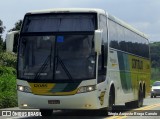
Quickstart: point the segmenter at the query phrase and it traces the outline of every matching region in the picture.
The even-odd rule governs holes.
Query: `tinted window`
[[[102,45],[101,54],[99,55],[98,66],[98,83],[99,83],[105,80],[106,74],[107,61],[108,49],[108,45],[107,34],[108,36],[107,31],[107,20],[106,16],[102,15],[100,15],[100,23],[99,21],[100,25],[100,29],[104,32],[102,32]]]
[[[107,35],[108,37],[107,26],[107,20],[106,16],[102,15],[100,15],[100,29],[104,30],[103,31],[102,37],[103,37],[102,41],[104,46],[104,62],[105,68],[107,66],[107,62],[108,48],[108,39]]]
[[[25,17],[24,23],[23,27],[22,32],[59,32],[64,31],[62,32],[69,31],[94,31],[96,26],[95,14],[69,14],[65,13],[67,14],[52,14],[34,15],[29,15]]]
[[[108,23],[109,31],[109,37],[110,43],[110,47],[117,49],[119,49],[118,38],[117,34],[118,34],[116,26],[116,23],[110,20],[108,21],[109,25]]]
[[[75,35],[71,34],[71,35],[67,34],[69,35],[58,35],[52,36],[54,35],[44,36],[25,36],[20,39],[20,44],[18,66],[18,78],[21,79],[21,78],[31,80],[51,80],[49,81],[58,80],[67,80],[67,81],[71,79],[74,80],[78,80],[93,79],[95,76],[95,55],[93,43],[93,35]]]
[[[147,39],[146,39],[134,32],[118,24],[117,23],[110,20],[109,21],[109,33],[110,47],[126,52],[132,53],[132,54],[140,56],[147,58],[149,58],[149,47]]]

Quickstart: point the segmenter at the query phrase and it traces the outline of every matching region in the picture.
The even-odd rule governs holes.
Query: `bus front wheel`
[[[111,88],[110,92],[109,93],[108,107],[107,110],[108,112],[112,112],[113,111],[113,107],[115,100],[115,95],[114,88]]]

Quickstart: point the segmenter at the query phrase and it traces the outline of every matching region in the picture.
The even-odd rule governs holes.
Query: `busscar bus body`
[[[51,114],[53,109],[105,109],[111,112],[113,105],[124,103],[128,106],[132,106],[141,107],[143,104],[143,98],[145,98],[149,92],[150,72],[150,61],[148,39],[145,35],[124,22],[109,14],[103,10],[99,9],[86,9],[76,8],[69,9],[54,9],[39,11],[28,12],[24,18],[21,30],[19,34],[18,47],[17,83],[18,97],[18,104],[20,108],[39,108],[43,115],[47,114]]]

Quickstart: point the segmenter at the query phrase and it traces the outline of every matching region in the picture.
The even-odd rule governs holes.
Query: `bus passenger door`
[[[99,54],[98,59],[98,71],[97,82],[98,96],[100,103],[100,107],[103,108],[101,107],[106,107],[107,100],[106,99],[108,98],[104,98],[108,96],[106,96],[107,86],[106,74],[107,70],[107,65],[108,49],[108,37],[107,22],[107,17],[104,15],[100,15],[99,18],[99,28],[101,29],[102,33],[102,39],[101,54]]]
[[[98,77],[97,82],[98,96],[100,102],[100,106],[102,106],[103,108],[104,103],[104,99],[106,91],[106,82],[105,84],[106,80],[105,82],[106,76],[106,68],[105,64],[104,51],[104,45],[102,45],[101,49],[101,53],[98,57],[98,75],[97,79]]]

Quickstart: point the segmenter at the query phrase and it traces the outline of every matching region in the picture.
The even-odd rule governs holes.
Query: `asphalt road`
[[[144,100],[144,106],[141,108],[136,108],[138,109],[132,108],[127,108],[123,105],[119,105],[114,107],[116,111],[115,111],[109,115],[107,115],[107,112],[100,110],[96,110],[88,111],[84,110],[79,111],[75,110],[59,110],[53,111],[53,115],[50,117],[45,117],[45,119],[80,119],[115,119],[135,119],[159,119],[160,117],[160,97],[155,98],[151,98],[149,97],[145,99]],[[0,116],[0,119],[43,119],[43,117],[39,116],[35,117],[31,116],[27,117],[21,117],[13,116],[15,117]],[[20,110],[17,108],[9,108],[6,110]],[[156,116],[158,113],[159,111],[159,116]],[[40,110],[34,110],[37,112]],[[152,115],[153,115],[155,116],[151,116]],[[122,110],[124,111],[121,111]],[[114,115],[116,116],[113,116]],[[143,116],[144,115],[146,116]]]

